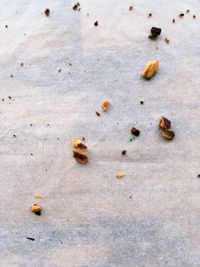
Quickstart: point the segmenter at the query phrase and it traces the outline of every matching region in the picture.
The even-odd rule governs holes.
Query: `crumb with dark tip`
[[[133,10],[133,6],[129,6],[129,11],[132,11]]]
[[[16,138],[16,136],[17,135],[13,134],[13,137]]]
[[[126,150],[124,150],[120,153],[122,153],[122,155],[126,155]]]
[[[102,115],[100,113],[96,111],[96,115],[99,117]]]
[[[50,15],[50,9],[47,8],[47,10],[46,8],[44,12],[47,17]]]
[[[26,237],[28,240],[35,241],[35,238],[30,237]]]
[[[5,28],[8,28],[8,25],[5,25]]]
[[[95,21],[94,24],[94,26],[98,26],[98,21]]]
[[[152,17],[152,13],[149,13],[148,16],[149,18]]]
[[[177,16],[181,17],[184,17],[184,13],[181,13]]]
[[[193,19],[197,18],[196,17],[196,15],[193,15]]]
[[[168,38],[165,38],[165,42],[168,44],[170,41]]]
[[[140,101],[140,104],[143,105],[145,103],[142,101]]]
[[[138,128],[133,127],[131,130],[131,133],[136,137],[138,137],[140,134],[140,130],[136,129]]]
[[[173,19],[172,22],[175,23],[175,19]]]

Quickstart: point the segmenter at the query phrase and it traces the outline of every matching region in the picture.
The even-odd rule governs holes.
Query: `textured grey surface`
[[[199,140],[200,87],[199,68],[200,54],[199,15],[200,2],[196,0],[162,0],[129,1],[109,0],[81,0],[81,12],[72,11],[73,2],[61,0],[52,1],[20,0],[12,1],[0,0],[0,97],[6,99],[0,103],[0,267],[54,267],[129,266],[133,267],[152,266],[200,266],[200,244],[199,240],[200,210],[200,182],[196,177],[199,171]],[[90,163],[86,166],[80,166],[72,159],[70,141],[73,136],[85,136],[89,149]],[[161,115],[168,116],[177,135],[172,142],[167,142],[160,137],[157,124]],[[146,61],[155,58],[160,60],[160,69],[155,78],[148,82],[141,79],[139,73]],[[45,210],[39,218],[29,211],[30,205],[36,201],[32,195],[39,191],[44,197],[39,201]],[[163,35],[155,42],[146,39],[151,26],[161,26]],[[95,116],[95,111],[100,110],[101,100],[107,97],[112,104],[110,110],[100,117]],[[136,125],[141,131],[140,137],[130,142],[130,129]],[[115,173],[119,171],[123,171],[127,174],[122,180],[116,180]],[[49,19],[40,13],[47,7],[52,11]],[[191,9],[183,19],[178,18],[178,13]],[[122,149],[127,149],[127,156],[121,157]],[[128,6],[134,4],[134,10],[130,13]],[[95,20],[99,21],[99,27],[92,26]],[[170,38],[170,45],[164,42],[165,37]],[[34,237],[35,241],[26,240],[27,236]],[[149,11],[153,14],[153,18],[147,18]],[[197,15],[196,21],[192,17],[193,13]],[[172,24],[172,18],[176,18],[176,23]],[[24,67],[20,67],[20,62],[24,62]],[[146,104],[140,105],[141,99]]]

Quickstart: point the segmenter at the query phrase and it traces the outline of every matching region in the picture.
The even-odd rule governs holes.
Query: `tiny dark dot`
[[[72,66],[72,63],[69,63],[69,66]]]
[[[23,61],[20,65],[22,68],[24,65]]]
[[[94,26],[98,26],[98,21],[96,21],[95,23],[94,21]]]
[[[145,103],[142,101],[140,101],[140,104],[143,105]]]
[[[152,17],[152,13],[150,13],[149,12],[148,17]]]
[[[130,200],[132,197],[133,196],[129,196]]]
[[[131,142],[134,140],[131,138],[128,140]]]
[[[172,22],[175,23],[175,19],[173,19]]]
[[[120,153],[122,153],[122,155],[126,155],[126,150],[124,150]]]
[[[17,135],[13,134],[13,137],[16,138],[16,136]]]
[[[33,156],[33,153],[30,153],[31,156]]]
[[[5,28],[8,28],[8,25],[5,25]]]
[[[189,8],[186,12],[187,13],[191,12],[190,11]]]
[[[1,100],[4,101],[4,99]]]
[[[180,13],[179,16],[179,17],[183,17],[184,15],[184,13]]]
[[[44,170],[47,172],[47,169]]]
[[[50,126],[49,122],[48,124],[47,122],[47,126]]]
[[[10,99],[12,99],[12,97],[10,96],[7,97]]]
[[[100,113],[96,111],[96,115],[99,117],[102,115]]]
[[[13,78],[13,75],[10,75],[11,78]]]
[[[200,178],[200,174],[198,174],[197,177]]]
[[[82,137],[82,141],[85,141],[85,137]]]
[[[59,69],[58,71],[60,74],[61,70],[61,69]]]
[[[193,19],[197,18],[196,17],[196,15],[193,15]]]
[[[60,140],[59,136],[58,138],[57,136],[57,140]]]
[[[32,124],[29,125],[32,126]]]

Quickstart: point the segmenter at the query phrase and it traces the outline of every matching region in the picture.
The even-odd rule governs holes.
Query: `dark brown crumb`
[[[47,10],[46,8],[44,12],[47,17],[50,15],[50,9],[47,8]]]
[[[196,15],[193,15],[193,19],[197,18],[196,17]]]
[[[173,19],[172,22],[175,23],[175,19]]]
[[[184,15],[184,13],[180,13],[179,16],[179,17],[183,17]]]
[[[200,178],[200,174],[198,174],[197,177]]]
[[[100,113],[96,111],[96,115],[99,117],[102,115]]]
[[[87,164],[88,160],[88,159],[87,155],[83,152],[77,149],[75,150],[73,150],[73,156],[76,160],[78,163],[83,164]]]
[[[122,153],[122,155],[126,155],[126,150],[124,150],[120,153]]]
[[[41,211],[36,211],[38,212],[33,212],[38,216],[42,215],[41,214]]]
[[[186,12],[187,13],[191,12],[190,11],[189,8]]]
[[[171,121],[167,119],[167,118],[162,116],[160,119],[159,126],[160,128],[165,129],[170,129],[171,125]]]
[[[140,130],[136,129],[138,128],[133,127],[131,130],[131,132],[134,136],[138,137],[140,134]]]
[[[94,26],[98,26],[98,21],[95,21],[94,24]]]
[[[22,68],[24,65],[23,61],[20,65]]]
[[[16,138],[16,136],[17,135],[13,134],[13,137]]]
[[[168,44],[169,43],[169,39],[167,38],[165,38],[165,42]]]
[[[8,28],[8,25],[5,25],[5,28]]]
[[[151,30],[150,35],[147,37],[151,39],[156,39],[161,33],[161,28],[156,27],[152,27]]]
[[[129,6],[129,11],[133,10],[133,6]]]
[[[61,71],[61,69],[58,69],[59,74]]]
[[[12,97],[10,96],[7,97],[10,99],[12,99]]]
[[[35,238],[30,237],[26,237],[28,240],[35,241]]]
[[[140,104],[143,105],[145,103],[142,101],[140,101]]]
[[[148,17],[152,17],[152,13],[150,13],[149,12]]]
[[[78,10],[79,12],[81,8],[80,7],[80,3],[78,1],[75,5],[74,3],[73,10]]]

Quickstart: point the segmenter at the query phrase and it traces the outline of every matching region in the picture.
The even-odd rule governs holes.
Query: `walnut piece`
[[[159,67],[159,60],[150,60],[152,61],[148,61],[145,66],[141,73],[143,77],[146,77],[144,78],[149,79],[153,77],[157,71]]]
[[[31,207],[31,211],[36,214],[39,215],[40,215],[40,213],[42,209],[42,207],[41,206],[37,204],[33,204]]]
[[[86,154],[83,150],[79,149],[75,149],[71,152],[73,152],[73,156],[76,160],[78,163],[83,164],[87,164],[88,162],[88,158]]]
[[[159,127],[163,129],[170,129],[171,125],[171,121],[166,118],[162,116],[160,119]]]
[[[163,137],[168,140],[172,140],[175,136],[175,135],[174,131],[167,129],[162,129],[161,132],[162,137]]]

